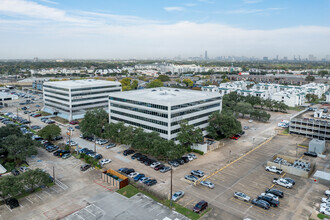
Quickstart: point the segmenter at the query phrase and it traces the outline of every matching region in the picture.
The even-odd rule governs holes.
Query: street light
[[[172,179],[173,173],[172,164],[171,167],[171,181],[170,194],[170,207],[172,207],[172,192],[173,194],[172,189]]]

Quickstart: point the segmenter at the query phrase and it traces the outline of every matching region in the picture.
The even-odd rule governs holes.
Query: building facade
[[[49,113],[54,114],[54,113],[61,117],[71,121],[71,120],[83,118],[86,111],[90,109],[97,108],[103,108],[107,111],[108,103],[108,99],[109,95],[113,92],[121,92],[121,83],[117,82],[100,80],[74,80],[72,81],[64,81],[48,82],[44,82],[43,87],[43,96],[44,106],[43,110]]]
[[[222,108],[222,99],[219,93],[205,92],[191,90],[168,88],[155,88],[153,89],[148,89],[131,91],[119,93],[112,93],[109,97],[109,122],[117,123],[118,122],[124,122],[125,124],[143,128],[145,131],[150,132],[155,131],[159,133],[162,138],[169,140],[176,140],[177,135],[180,131],[180,122],[187,120],[189,124],[193,125],[202,129],[205,136],[207,133],[205,129],[208,125],[208,117],[214,112],[220,112]]]

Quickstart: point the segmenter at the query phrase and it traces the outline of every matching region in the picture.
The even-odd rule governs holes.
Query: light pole
[[[172,188],[173,190],[172,185],[172,179],[173,173],[172,164],[171,167],[171,180],[170,193],[170,207],[172,207]]]
[[[96,154],[96,136],[94,134],[94,151]]]

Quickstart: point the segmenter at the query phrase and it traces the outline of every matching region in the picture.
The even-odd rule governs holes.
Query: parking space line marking
[[[52,187],[50,188],[48,188],[56,192],[57,193],[58,193],[60,192],[56,190]]]
[[[34,194],[41,200],[43,200],[38,194]]]
[[[191,200],[187,202],[184,206],[185,207],[187,207],[190,203],[194,201],[192,198]]]
[[[249,203],[243,202],[237,199],[235,199],[232,197],[228,200],[230,200],[236,203],[245,205],[246,206],[250,207],[253,206]]]
[[[5,205],[7,208],[7,210],[8,208],[11,213],[13,211],[7,206],[9,205]]]
[[[235,163],[251,153],[258,149],[262,146],[264,145],[273,139],[276,136],[271,136],[270,138],[256,147],[252,149],[238,158],[221,168],[209,175],[204,178],[201,178],[203,179],[197,181],[197,182],[204,181],[216,174],[223,170],[224,169]]]
[[[25,197],[29,202],[33,204],[33,201],[28,198],[30,197]]]
[[[75,216],[76,216],[84,220],[85,220],[83,217],[78,214],[75,214]]]
[[[95,216],[97,216],[85,208],[84,210],[91,214],[91,215]]]
[[[285,173],[281,175],[279,179],[284,177],[286,174],[287,173]],[[270,189],[274,187],[276,184],[273,184],[270,188]],[[280,185],[279,184],[279,186],[280,186]]]
[[[51,194],[44,190],[41,192],[44,192],[50,196],[53,196]]]

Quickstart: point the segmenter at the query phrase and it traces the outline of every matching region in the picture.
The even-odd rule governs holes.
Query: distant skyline
[[[32,59],[36,57],[43,59],[124,59],[132,58],[141,59],[153,58],[193,57],[204,56],[206,51],[209,58],[220,56],[241,56],[261,58],[265,56],[271,59],[279,55],[280,58],[298,56],[306,59],[311,53],[319,59],[330,54],[330,0],[309,1],[305,0],[182,0],[163,0],[159,1],[151,0],[43,0],[0,0],[0,59]]]

